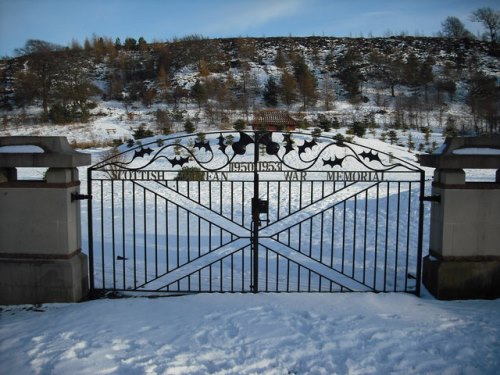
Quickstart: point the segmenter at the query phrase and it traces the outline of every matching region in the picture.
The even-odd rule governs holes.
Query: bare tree
[[[488,31],[490,35],[490,41],[493,52],[495,49],[495,45],[497,41],[497,34],[500,28],[500,12],[492,9],[488,7],[483,7],[485,8],[480,8],[473,12],[471,16],[471,21],[476,22],[481,22]]]
[[[445,37],[455,39],[459,39],[466,38],[473,39],[474,37],[470,31],[466,29],[463,23],[457,17],[452,16],[448,17],[441,23],[442,27],[442,31]]]

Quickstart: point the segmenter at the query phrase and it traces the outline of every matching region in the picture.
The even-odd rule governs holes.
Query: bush
[[[49,118],[52,123],[57,124],[65,124],[70,122],[71,120],[71,115],[67,107],[60,104],[55,104],[50,108],[49,113]]]
[[[175,180],[180,181],[201,181],[205,180],[205,173],[198,167],[183,167],[178,173],[178,174],[175,179]]]
[[[194,132],[196,129],[195,125],[189,120],[187,120],[184,125],[184,129],[186,133],[190,134],[194,133]]]
[[[141,124],[138,129],[135,130],[133,135],[135,139],[141,139],[153,136],[154,134],[151,130],[147,129],[146,129],[144,124]]]
[[[358,136],[358,137],[362,137],[364,136],[366,132],[366,128],[363,123],[356,121],[353,124],[352,129],[351,127],[348,131],[347,130],[348,134],[352,134]]]
[[[344,140],[345,142],[345,137],[340,133],[338,133],[332,138],[335,139],[337,142],[342,143]]]
[[[235,121],[233,125],[235,130],[240,131],[244,130],[246,126],[246,122],[242,119],[239,119]]]
[[[316,138],[320,136],[321,136],[322,132],[322,129],[318,127],[317,127],[313,129],[311,133],[314,138]]]
[[[328,132],[330,131],[332,127],[332,123],[325,115],[321,114],[319,115],[318,116],[318,122],[319,126],[323,131]]]

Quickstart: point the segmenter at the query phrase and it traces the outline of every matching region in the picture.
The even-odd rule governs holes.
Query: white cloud
[[[245,32],[247,30],[264,25],[277,19],[284,18],[297,14],[307,1],[301,0],[253,0],[255,1],[235,2],[230,6],[225,7],[225,9],[219,9],[218,19],[205,25],[205,33],[229,33],[233,34]]]

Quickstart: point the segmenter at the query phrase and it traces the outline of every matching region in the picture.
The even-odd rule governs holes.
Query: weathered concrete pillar
[[[464,168],[495,169],[500,168],[500,156],[493,150],[500,149],[500,137],[461,138],[447,139],[442,154],[422,155],[420,161],[422,165],[435,168],[432,195],[440,199],[432,202],[431,213],[430,242],[429,255],[423,259],[423,282],[427,289],[435,296],[440,299],[500,298],[500,183],[498,170],[495,182],[466,182]]]
[[[76,152],[72,150],[65,137],[0,137],[0,304],[25,304],[53,302],[76,302],[85,297],[88,291],[87,257],[81,251],[81,224],[79,200],[75,200],[75,194],[79,194],[79,183],[77,166],[90,165],[90,155]],[[44,181],[18,180],[16,172],[17,167],[48,167]],[[44,153],[2,153],[2,146],[33,145],[43,149]]]

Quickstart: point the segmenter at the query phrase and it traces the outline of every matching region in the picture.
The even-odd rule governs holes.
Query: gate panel
[[[397,181],[371,184],[367,186],[359,183],[349,185],[345,182],[331,184],[332,193],[326,192],[320,200],[310,199],[309,192],[306,193],[305,207],[291,215],[285,214],[278,220],[261,230],[261,238],[266,238],[265,258],[260,269],[265,270],[262,276],[266,291],[351,291],[351,286],[358,290],[397,291],[410,291],[416,289],[416,264],[414,254],[418,254],[419,191],[420,183]],[[269,251],[274,253],[271,263],[281,260],[282,264],[268,264]],[[269,282],[268,270],[276,269],[273,281]],[[334,201],[334,192],[345,193],[339,201]],[[300,259],[294,267],[298,270],[290,270],[291,259]],[[318,208],[319,202],[327,206]],[[275,278],[281,276],[280,282]]]
[[[422,237],[422,206],[423,172],[412,165],[379,151],[325,137],[314,138],[306,134],[256,132],[252,133],[227,133],[173,137],[127,150],[88,169],[89,191],[94,198],[89,203],[89,229],[91,289],[175,293],[208,292],[300,292],[399,291],[419,293]]]
[[[237,191],[251,184],[244,182],[172,181],[161,183],[155,181],[122,181],[93,179],[98,188],[93,190],[93,199],[100,204],[93,207],[94,235],[94,288],[100,289],[181,292],[248,291],[250,283],[250,228],[251,222],[250,197],[234,197],[227,207],[221,207],[220,194],[232,187]]]

